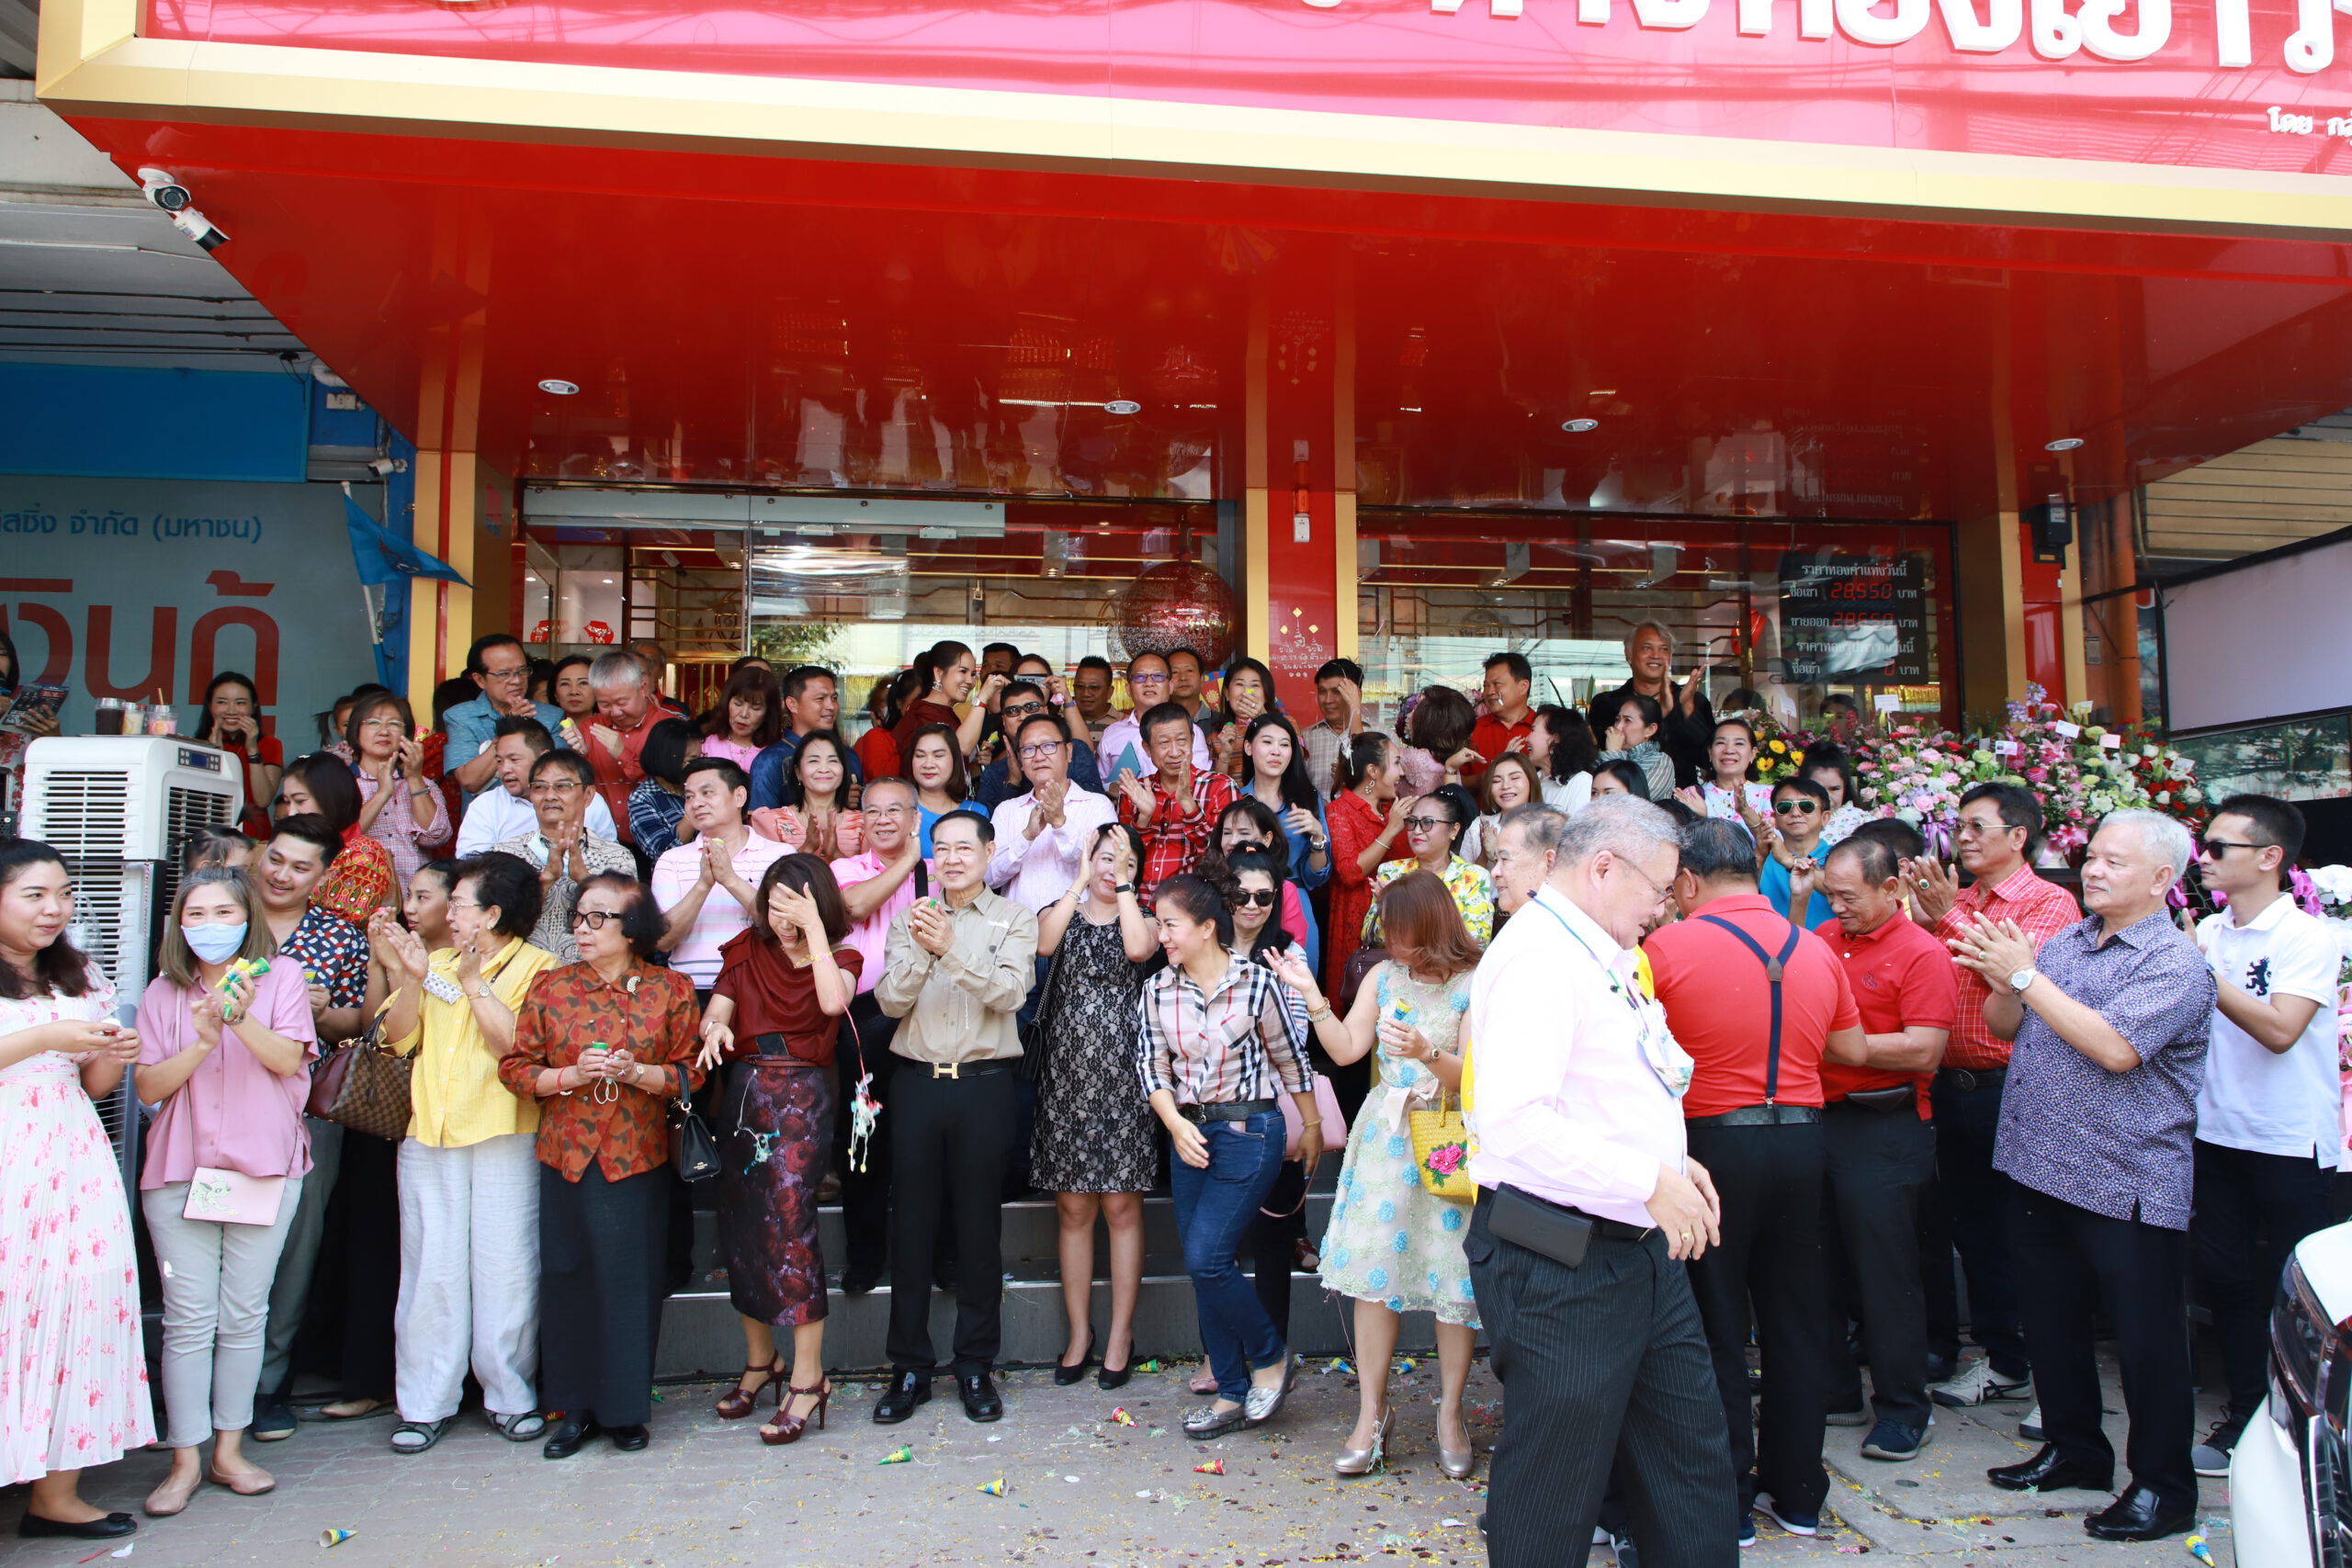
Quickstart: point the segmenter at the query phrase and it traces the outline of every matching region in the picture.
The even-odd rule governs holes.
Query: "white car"
[[[2254,1568],[2352,1568],[2352,1451],[2346,1416],[2352,1410],[2352,1223],[2314,1233],[2299,1244],[2284,1272],[2273,1314],[2270,1387],[2264,1409],[2249,1423],[2233,1451],[2229,1474],[2236,1561]]]

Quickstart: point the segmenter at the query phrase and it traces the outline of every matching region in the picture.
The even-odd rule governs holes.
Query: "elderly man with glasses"
[[[1118,772],[1132,771],[1137,778],[1148,780],[1159,770],[1141,728],[1141,717],[1154,707],[1170,700],[1171,686],[1169,660],[1159,653],[1136,653],[1129,663],[1126,679],[1131,711],[1103,728],[1100,750],[1101,784],[1116,788]],[[1205,736],[1195,724],[1193,744],[1193,765],[1195,773],[1208,773],[1212,764]]]
[[[1069,737],[1065,749],[1063,773],[1068,781],[1085,790],[1103,794],[1095,750],[1071,729],[1071,716],[1049,706],[1045,687],[1026,678],[1009,684],[1001,695],[999,716],[1004,737],[1014,737],[1028,719],[1040,715],[1057,715]],[[1021,781],[1031,776],[1023,761],[1009,739],[1004,753],[984,767],[972,789],[973,802],[992,813],[1011,798]]]
[[[536,702],[529,697],[529,657],[524,645],[511,634],[494,633],[477,638],[469,649],[464,671],[480,690],[481,695],[447,709],[440,726],[447,736],[447,766],[469,799],[492,786],[500,771],[494,745],[501,718],[535,718],[553,737],[559,737],[563,712],[551,704]]]
[[[538,872],[541,889],[541,910],[529,940],[531,944],[554,954],[560,963],[579,963],[580,954],[571,918],[580,887],[592,874],[610,871],[636,879],[638,867],[632,852],[614,840],[595,834],[586,824],[591,803],[598,801],[588,761],[573,752],[549,750],[534,759],[528,773],[527,796],[537,819],[535,831],[499,840],[492,852],[513,855],[532,864]]]

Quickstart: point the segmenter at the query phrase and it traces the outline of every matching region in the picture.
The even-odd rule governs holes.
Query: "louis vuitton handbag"
[[[309,1114],[367,1134],[396,1142],[405,1136],[413,1116],[411,1083],[414,1058],[393,1052],[380,1043],[380,1021],[361,1036],[338,1046],[314,1075],[306,1109]]]

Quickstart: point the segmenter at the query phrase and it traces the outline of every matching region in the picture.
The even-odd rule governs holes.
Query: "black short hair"
[[[750,791],[749,774],[736,762],[722,757],[702,756],[685,763],[681,771],[681,786],[696,775],[707,773],[716,773],[721,776],[724,786],[729,790]]]
[[[980,845],[984,848],[992,846],[995,837],[993,823],[987,814],[969,808],[960,808],[944,814],[934,820],[932,829],[934,844],[940,829],[952,822],[968,822],[973,825]]]
[[[1626,792],[1637,798],[1650,799],[1650,786],[1646,773],[1640,766],[1628,759],[1620,758],[1602,764],[1596,769],[1596,773],[1607,773],[1617,780]]]
[[[478,879],[477,903],[499,909],[499,918],[493,928],[501,935],[528,939],[536,926],[542,908],[542,886],[537,869],[518,856],[493,851],[458,861],[451,886],[453,895],[464,882]]]
[[[2022,784],[2002,782],[1976,784],[1962,793],[1957,807],[1961,810],[1980,800],[1992,800],[2003,823],[2008,828],[2027,829],[2027,837],[2023,849],[2024,857],[2030,863],[2041,850],[2044,833],[2044,818],[2041,800]]]
[[[535,782],[542,773],[553,766],[569,771],[584,789],[593,789],[596,782],[592,765],[584,756],[568,750],[550,750],[534,758],[529,769],[528,779]]]
[[[1017,692],[1026,693],[1042,703],[1046,702],[1048,694],[1046,689],[1036,682],[1029,679],[1016,679],[1009,682],[1000,692],[1000,707]]]
[[[1004,641],[992,641],[983,645],[980,650],[980,654],[983,660],[990,654],[1003,652],[1012,654],[1017,663],[1022,652],[1016,644]]]
[[[1897,876],[1900,871],[1899,857],[1893,847],[1880,835],[1849,834],[1831,849],[1824,863],[1844,854],[1856,860],[1863,875],[1874,883],[1883,883]]]
[[[1127,668],[1131,679],[1134,667],[1138,663],[1147,659],[1158,660],[1165,671],[1170,667],[1167,655],[1152,649],[1143,649],[1133,654],[1128,658]]]
[[[1719,881],[1739,881],[1755,884],[1758,874],[1756,843],[1743,826],[1722,818],[1707,818],[1693,821],[1680,829],[1680,868],[1705,885]]]
[[[590,656],[575,653],[555,661],[552,672],[559,678],[565,670],[573,666],[593,667],[594,660]]]
[[[535,755],[554,750],[554,738],[546,726],[533,716],[506,715],[499,717],[493,728],[493,740],[518,735],[525,738],[528,748]]]
[[[1047,725],[1053,728],[1058,740],[1067,744],[1070,739],[1070,729],[1060,716],[1049,710],[1028,715],[1019,722],[1011,739],[1017,752],[1027,732],[1037,725]]]
[[[519,638],[509,633],[492,632],[474,638],[466,656],[464,672],[472,676],[487,673],[484,657],[488,651],[500,647],[512,646],[525,655],[526,671],[529,664],[528,651]]]
[[[1209,663],[1197,650],[1187,645],[1180,645],[1166,650],[1165,656],[1172,673],[1172,660],[1179,656],[1187,657],[1193,661],[1197,670],[1205,672]]]
[[[618,922],[637,959],[650,962],[657,957],[665,928],[665,919],[649,887],[629,873],[616,869],[594,873],[580,885],[579,895],[595,887],[604,887],[624,896]]]
[[[1079,670],[1098,670],[1107,677],[1114,675],[1114,668],[1106,657],[1097,655],[1088,655],[1080,660],[1075,668]]]
[[[820,666],[808,664],[796,667],[782,677],[780,684],[783,697],[786,700],[797,700],[800,698],[808,684],[814,680],[821,678],[834,683],[838,692],[840,682],[832,670]]]
[[[1451,686],[1432,684],[1423,690],[1406,724],[1408,742],[1427,751],[1441,764],[1469,744],[1476,725],[1476,712],[1467,697]]]
[[[2278,870],[2279,886],[2288,887],[2290,873],[2301,853],[2305,840],[2306,822],[2299,807],[2284,799],[2257,794],[2243,793],[2225,797],[2211,813],[2213,819],[2224,815],[2243,816],[2253,825],[2254,841],[2258,845],[2278,845],[2284,854]]]
[[[1657,699],[1640,692],[1625,692],[1619,694],[1616,704],[1600,726],[1604,730],[1613,725],[1624,707],[1632,705],[1636,707],[1644,724],[1655,727],[1663,724],[1664,710]]]
[[[341,835],[322,816],[313,813],[300,813],[280,818],[274,825],[270,839],[293,838],[311,845],[319,851],[322,865],[331,865],[345,845]]]
[[[1513,680],[1525,683],[1532,682],[1532,665],[1523,655],[1515,651],[1502,651],[1491,655],[1483,661],[1482,669],[1489,671],[1498,665],[1506,669]]]
[[[1872,840],[1884,845],[1900,860],[1917,860],[1925,855],[1927,849],[1925,838],[1916,827],[1898,817],[1871,818],[1856,826],[1847,838]]]
[[[1317,684],[1327,679],[1340,678],[1352,682],[1361,687],[1363,682],[1363,671],[1356,661],[1343,658],[1335,658],[1326,661],[1316,670],[1313,679]]]
[[[286,766],[284,776],[295,778],[310,795],[318,810],[339,833],[347,830],[356,824],[363,805],[351,765],[334,753],[321,751],[298,758]]]
[[[692,720],[671,716],[653,724],[640,750],[639,764],[648,776],[672,787],[682,787],[688,750],[700,736]]]
[[[1156,705],[1143,713],[1138,727],[1138,732],[1148,750],[1153,733],[1159,728],[1170,723],[1181,723],[1190,729],[1193,724],[1193,716],[1178,703],[1168,701]]]
[[[1782,792],[1792,792],[1815,801],[1825,818],[1834,807],[1826,788],[1815,780],[1799,775],[1793,775],[1776,782],[1771,787],[1771,798],[1776,802]]]

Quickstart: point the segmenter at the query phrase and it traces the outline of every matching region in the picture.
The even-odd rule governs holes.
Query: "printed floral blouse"
[[[691,982],[675,971],[635,962],[616,981],[607,981],[584,961],[548,971],[534,985],[518,1015],[514,1047],[499,1062],[499,1077],[516,1096],[532,1100],[539,1071],[571,1066],[592,1047],[628,1048],[639,1062],[666,1068],[658,1088],[616,1085],[616,1097],[599,1103],[597,1084],[537,1100],[542,1110],[536,1153],[540,1162],[577,1182],[594,1160],[609,1182],[654,1169],[670,1159],[667,1105],[699,1086],[704,1074],[691,1064],[698,1046],[699,1010]]]
[[[1492,938],[1496,908],[1492,876],[1483,868],[1457,854],[1452,857],[1441,878],[1449,889],[1472,939],[1483,946]],[[1417,860],[1388,861],[1378,866],[1373,883],[1374,901],[1364,918],[1363,941],[1369,945],[1383,946],[1378,899],[1379,893],[1401,876],[1419,867]]]

